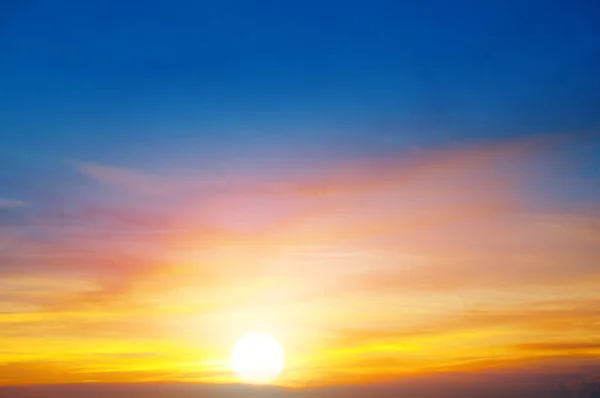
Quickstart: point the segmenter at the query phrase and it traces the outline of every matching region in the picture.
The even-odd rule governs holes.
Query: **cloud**
[[[266,177],[209,179],[156,174],[93,163],[76,163],[78,170],[98,185],[63,208],[52,207],[28,216],[20,225],[0,228],[0,310],[5,310],[1,336],[32,341],[43,333],[48,341],[73,339],[86,347],[95,342],[132,342],[139,335],[153,342],[174,341],[183,344],[215,330],[237,330],[251,321],[279,322],[299,347],[297,356],[316,351],[320,357],[303,371],[307,378],[312,369],[321,369],[324,375],[341,368],[344,378],[361,367],[367,372],[436,372],[435,366],[460,367],[489,361],[507,364],[512,357],[549,355],[542,342],[559,342],[552,352],[566,356],[568,346],[594,340],[588,326],[597,322],[595,283],[600,279],[598,246],[600,216],[590,209],[540,207],[534,188],[536,173],[530,165],[537,157],[552,155],[546,151],[552,140],[532,139],[407,151],[376,159],[337,159],[321,169]],[[178,371],[180,364],[161,359],[156,372],[142,377],[193,377]],[[115,358],[95,358],[92,362],[104,367]],[[101,380],[121,379],[120,375],[107,373]],[[522,339],[520,332],[536,338],[534,342]],[[80,374],[65,370],[76,382]],[[121,360],[141,363],[135,356]],[[323,341],[334,351],[329,355]]]
[[[575,341],[555,343],[557,349],[568,349],[569,344],[582,348],[581,344],[596,344],[593,336],[576,336],[586,330],[586,326],[600,321],[600,312],[597,308],[600,304],[600,297],[595,299],[581,300],[565,300],[559,304],[553,301],[537,301],[531,298],[524,307],[521,302],[511,305],[475,305],[467,310],[448,312],[410,325],[381,328],[360,326],[340,330],[333,334],[332,339],[333,346],[345,348],[359,347],[364,344],[379,343],[388,343],[409,344],[412,339],[430,338],[436,336],[453,335],[476,330],[514,330],[532,332],[544,332],[548,335],[554,334],[571,335],[577,337]],[[522,343],[515,346],[519,349],[543,349],[552,345],[548,343]],[[593,340],[593,343],[580,343],[582,339]]]
[[[595,351],[600,350],[600,340],[596,342],[556,342],[534,343],[525,343],[517,345],[517,348],[526,351],[565,351],[569,352],[578,351]]]
[[[4,199],[0,199],[0,210],[5,209],[12,209],[24,206],[26,205],[26,203],[22,201],[16,200]]]
[[[178,177],[153,174],[123,167],[78,161],[72,163],[79,172],[105,185],[140,194],[158,194],[171,191],[189,191],[207,190],[211,193],[221,192],[238,195],[258,194],[289,195],[296,197],[319,197],[344,194],[356,193],[414,181],[421,177],[433,174],[446,174],[463,169],[475,170],[480,167],[485,168],[497,162],[509,162],[539,153],[555,145],[565,137],[545,135],[531,138],[463,145],[432,149],[424,148],[402,151],[376,159],[345,159],[333,161],[329,168],[321,170],[317,173],[296,173],[291,180],[286,174],[266,179],[245,177],[234,175],[210,177],[208,173],[196,174],[195,178],[188,175]]]
[[[149,193],[155,193],[159,192],[160,186],[165,182],[154,177],[136,171],[93,163],[87,162],[78,162],[75,164],[78,171],[106,185],[111,185],[124,190],[131,190]]]
[[[456,220],[462,224],[442,229],[442,233],[424,233],[414,230],[408,240],[417,242],[406,247],[407,253],[421,256],[421,263],[417,265],[407,264],[400,259],[389,271],[367,272],[356,280],[348,282],[350,290],[354,284],[373,291],[392,289],[438,291],[481,289],[501,289],[523,285],[538,286],[575,283],[587,280],[600,280],[600,271],[596,266],[600,260],[600,255],[597,251],[599,228],[589,226],[600,219],[593,216],[563,216],[551,215],[553,220],[567,228],[557,228],[547,223],[545,214],[513,214],[505,211],[499,220],[489,213],[481,220],[477,220],[479,225],[469,226],[468,213]]]
[[[325,344],[330,369],[347,369],[340,380],[352,380],[353,369],[366,369],[378,367],[379,371],[365,373],[367,379],[385,374],[395,375],[428,374],[439,372],[469,371],[478,373],[492,370],[505,371],[524,368],[534,371],[547,372],[551,370],[587,368],[597,358],[600,340],[589,327],[600,320],[599,299],[578,302],[573,300],[536,302],[533,298],[529,302],[482,304],[473,309],[458,311],[445,310],[439,315],[414,322],[402,322],[403,309],[400,305],[394,318],[388,316],[387,323],[370,322],[369,326],[362,322],[355,322],[352,328],[342,329],[332,334]]]
[[[120,383],[136,381],[141,382],[171,380],[176,380],[178,376],[171,371],[147,369],[148,370],[100,369],[90,363],[90,359],[67,361],[58,361],[54,360],[13,362],[0,364],[0,384],[45,384],[95,382],[101,383],[106,382]],[[147,357],[140,360],[147,360]]]
[[[557,285],[597,277],[598,255],[594,249],[599,233],[600,218],[594,215],[541,212],[529,205],[527,162],[553,146],[556,136],[531,139],[483,143],[440,149],[418,149],[374,160],[347,160],[313,174],[253,181],[234,178],[218,181],[167,178],[126,169],[89,163],[76,164],[81,172],[106,185],[137,194],[160,197],[167,191],[180,199],[145,209],[128,205],[121,208],[99,204],[89,206],[78,216],[83,223],[98,220],[90,228],[100,239],[121,241],[115,247],[124,255],[116,255],[107,267],[115,276],[104,291],[89,296],[98,298],[126,294],[141,280],[153,278],[171,267],[172,261],[194,261],[199,275],[215,283],[210,274],[221,274],[223,280],[251,275],[276,275],[291,278],[315,268],[323,281],[332,281],[329,290],[343,295],[361,291],[376,294],[387,291],[452,291],[486,289],[504,289],[520,285]],[[129,243],[140,242],[156,258],[163,258],[152,267],[142,266],[148,259],[131,260]],[[368,252],[377,264],[360,264],[350,256],[328,255],[332,250],[341,253]],[[296,300],[320,293],[300,286],[302,278],[292,284],[302,294],[287,293]],[[251,256],[233,256],[238,249],[247,251]],[[190,284],[198,281],[190,274]]]

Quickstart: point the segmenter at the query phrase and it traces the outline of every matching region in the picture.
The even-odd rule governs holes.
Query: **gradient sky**
[[[0,384],[166,381],[234,382],[226,363],[232,343],[245,332],[259,327],[274,332],[286,349],[289,366],[279,381],[283,385],[308,386],[397,380],[407,376],[486,371],[595,375],[600,359],[600,27],[600,8],[592,1],[419,1],[380,0],[230,1],[30,0],[0,2]]]

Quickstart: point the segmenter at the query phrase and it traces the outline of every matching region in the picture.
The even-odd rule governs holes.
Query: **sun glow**
[[[251,333],[242,337],[235,345],[232,352],[230,363],[231,368],[241,381],[252,384],[267,384],[273,382],[279,375],[282,371],[284,366],[284,353],[283,349],[277,340],[269,334],[263,333]]]

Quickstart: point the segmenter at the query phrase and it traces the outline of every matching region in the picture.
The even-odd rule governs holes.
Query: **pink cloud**
[[[5,209],[12,209],[24,206],[26,205],[26,203],[22,201],[18,200],[4,199],[0,199],[0,210]]]

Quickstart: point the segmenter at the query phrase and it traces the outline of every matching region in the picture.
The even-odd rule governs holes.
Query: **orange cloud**
[[[381,159],[340,161],[318,172],[249,180],[235,176],[219,181],[168,176],[90,163],[76,163],[77,169],[99,185],[98,195],[55,213],[35,214],[22,225],[0,228],[0,287],[0,310],[9,315],[0,320],[0,344],[18,341],[39,350],[1,354],[0,381],[7,384],[29,381],[51,381],[64,373],[65,381],[91,379],[103,381],[208,378],[227,380],[222,363],[233,337],[258,321],[278,330],[290,346],[290,369],[282,382],[325,384],[348,380],[359,370],[367,381],[400,374],[426,374],[472,366],[511,366],[532,356],[564,356],[571,349],[594,356],[598,336],[591,326],[598,322],[598,302],[600,217],[594,211],[535,205],[535,172],[527,165],[536,157],[551,156],[552,137],[402,153]],[[60,353],[83,356],[103,372],[78,368],[86,362],[49,361]],[[143,353],[157,354],[149,370],[136,370],[144,365]],[[213,360],[221,366],[198,365]],[[200,374],[192,377],[194,365]]]

